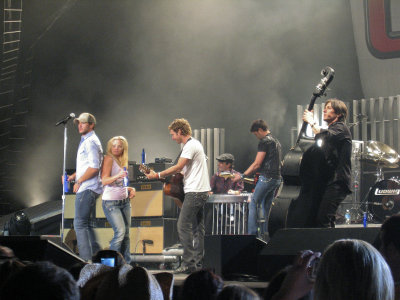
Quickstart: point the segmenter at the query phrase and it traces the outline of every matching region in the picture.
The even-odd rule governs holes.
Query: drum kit
[[[364,151],[358,155],[360,160],[376,167],[376,180],[374,185],[369,190],[369,191],[360,204],[365,208],[369,221],[382,222],[387,218],[394,214],[400,212],[400,179],[397,177],[393,177],[389,179],[385,179],[384,176],[383,168],[399,168],[400,160],[399,154],[389,146],[381,142],[375,141],[364,142]]]

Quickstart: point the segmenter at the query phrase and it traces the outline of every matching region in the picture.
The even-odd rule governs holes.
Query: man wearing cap
[[[268,221],[269,213],[275,193],[281,182],[281,147],[280,143],[271,133],[265,121],[260,119],[253,121],[250,131],[259,141],[257,154],[254,161],[240,177],[236,176],[235,180],[248,176],[258,170],[260,173],[249,207],[248,224],[248,234],[252,234],[256,235],[258,232],[258,227],[257,225],[260,207],[264,218],[264,224],[260,226],[260,231],[259,233],[261,238],[267,238],[268,232]]]
[[[215,158],[218,162],[218,172],[212,176],[210,183],[211,187],[211,192],[215,194],[225,194],[231,190],[240,192],[244,189],[244,185],[242,180],[238,181],[233,181],[231,177],[227,176],[224,176],[224,174],[229,175],[230,173],[233,177],[237,173],[240,177],[240,173],[234,170],[233,171],[234,156],[229,153],[224,153]]]
[[[76,233],[79,252],[80,257],[86,260],[91,260],[93,255],[100,249],[91,221],[91,217],[94,216],[96,205],[96,200],[102,192],[102,186],[99,171],[101,167],[103,155],[103,151],[100,141],[94,131],[96,120],[92,114],[88,113],[82,113],[79,117],[74,119],[74,124],[78,125],[78,130],[81,135],[81,140],[78,148],[76,164],[76,172],[68,177],[68,181],[76,180],[72,191],[76,193],[74,226]]]

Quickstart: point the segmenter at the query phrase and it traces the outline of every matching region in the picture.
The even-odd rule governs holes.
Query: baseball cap
[[[233,162],[234,160],[234,156],[232,154],[228,153],[224,153],[222,154],[217,157],[216,156],[216,160],[224,162],[226,161],[230,161]]]
[[[94,116],[92,114],[85,112],[80,114],[79,117],[74,119],[74,124],[76,125],[81,122],[82,123],[92,123],[96,124],[96,120]]]

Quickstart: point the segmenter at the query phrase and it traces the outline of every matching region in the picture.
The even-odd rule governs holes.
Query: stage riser
[[[323,252],[328,245],[339,239],[358,239],[366,241],[372,244],[377,237],[380,229],[379,227],[370,227],[364,228],[318,228],[296,229],[286,229],[278,230],[268,243],[260,253],[258,259],[258,272],[263,279],[269,280],[281,269],[287,265],[292,264],[295,257],[302,250],[309,249],[313,251]]]

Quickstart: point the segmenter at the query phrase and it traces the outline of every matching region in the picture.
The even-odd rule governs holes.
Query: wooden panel
[[[384,119],[385,121],[384,114],[384,99],[383,97],[379,97],[378,102],[378,117],[380,122],[379,131],[379,141],[383,143],[386,143],[385,138],[385,124]]]
[[[388,125],[388,129],[389,141],[388,142],[390,147],[394,148],[395,147],[394,142],[394,97],[390,96],[388,100],[388,107],[387,111],[388,115],[388,121],[389,121]]]
[[[375,99],[373,98],[372,97],[369,101],[369,114],[370,130],[371,134],[370,135],[370,139],[376,141],[377,139],[376,121],[375,108]]]
[[[352,133],[353,139],[358,140],[359,138],[359,127],[360,127],[358,122],[359,108],[358,102],[357,100],[353,100],[353,109],[352,120],[353,124],[357,124],[352,127],[353,131],[353,135]]]
[[[361,131],[361,137],[362,141],[366,141],[368,140],[367,131],[367,122],[362,122],[361,125],[362,130]],[[361,114],[363,115],[367,115],[366,110],[366,101],[367,100],[363,99],[361,101]]]
[[[131,200],[132,212],[131,210],[132,217],[153,216],[163,216],[163,190],[153,190],[151,191],[137,191],[135,198]]]

